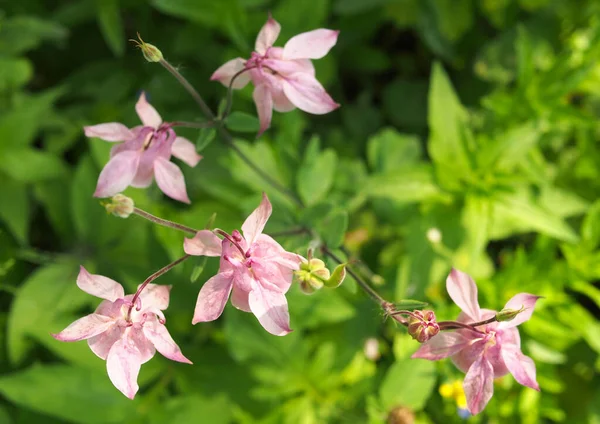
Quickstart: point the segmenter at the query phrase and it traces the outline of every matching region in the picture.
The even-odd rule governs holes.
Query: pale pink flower
[[[164,123],[158,112],[147,101],[143,91],[135,107],[138,115],[143,124],[130,129],[119,123],[107,123],[84,127],[85,135],[89,137],[95,137],[111,142],[124,142],[111,149],[111,158],[100,174],[94,197],[110,197],[122,191],[129,186],[140,188],[147,188],[155,178],[158,186],[166,195],[181,202],[190,203],[187,193],[183,174],[179,167],[170,161],[171,154],[193,168],[202,157],[196,152],[194,144],[184,137],[177,136],[169,123]]]
[[[450,332],[441,332],[423,344],[412,357],[433,360],[438,360],[450,356],[454,364],[466,374],[463,384],[469,410],[473,415],[481,412],[493,395],[493,379],[505,375],[510,372],[519,383],[539,391],[539,386],[536,380],[536,369],[533,360],[521,352],[519,333],[516,326],[528,320],[532,315],[535,304],[539,297],[528,293],[519,293],[508,301],[504,309],[524,310],[510,321],[496,322],[476,327],[479,331],[467,329],[460,329]],[[470,324],[490,319],[496,315],[495,311],[480,308],[477,298],[477,287],[470,276],[460,271],[453,269],[449,275],[446,284],[449,295],[462,311],[457,319],[459,323]]]
[[[242,226],[242,234],[236,230],[229,236],[221,241],[212,231],[206,230],[199,231],[194,238],[184,240],[184,250],[188,255],[221,256],[219,273],[206,282],[199,293],[192,323],[212,321],[220,316],[230,295],[233,306],[245,312],[252,312],[267,331],[272,334],[281,336],[290,332],[288,306],[285,294],[289,289],[293,278],[293,271],[298,269],[301,260],[300,256],[286,251],[274,240],[262,232],[273,209],[265,194],[260,205],[245,221]]]
[[[165,318],[162,311],[168,307],[170,286],[148,284],[140,294],[129,315],[129,311],[134,295],[125,296],[123,287],[115,281],[104,276],[90,274],[82,265],[77,280],[78,287],[89,294],[105,299],[93,313],[77,320],[59,333],[52,336],[58,340],[72,342],[87,339],[91,350],[100,358],[107,361],[108,376],[115,387],[132,400],[139,389],[137,379],[141,365],[151,359],[157,349],[163,356],[175,361],[191,364],[171,337],[164,324]]]
[[[325,114],[340,106],[329,95],[315,77],[315,70],[310,59],[319,59],[325,56],[336,43],[339,31],[319,29],[297,35],[291,38],[283,48],[273,46],[280,32],[280,24],[270,16],[256,38],[255,49],[248,60],[238,58],[228,61],[214,72],[210,79],[219,81],[227,87],[235,75],[245,69],[249,70],[236,77],[232,88],[241,89],[251,80],[255,87],[253,95],[260,122],[259,136],[270,126],[273,108],[279,112],[288,112],[297,107],[306,112],[314,114]]]

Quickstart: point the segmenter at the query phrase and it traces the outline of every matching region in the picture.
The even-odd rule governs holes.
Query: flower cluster
[[[462,411],[466,405],[471,415],[481,412],[493,395],[493,379],[511,373],[520,384],[539,390],[534,362],[521,352],[519,332],[516,327],[530,318],[539,296],[521,292],[513,297],[500,312],[479,308],[476,283],[466,274],[453,269],[447,280],[447,289],[451,298],[462,310],[456,321],[438,321],[433,310],[396,310],[394,304],[384,300],[345,263],[321,243],[322,251],[339,264],[331,271],[309,251],[308,259],[287,250],[263,231],[272,213],[272,205],[264,192],[260,204],[246,219],[238,230],[228,233],[220,229],[198,231],[154,216],[135,207],[132,200],[119,193],[128,187],[147,188],[154,180],[167,197],[190,204],[182,170],[170,160],[172,155],[194,168],[202,158],[190,141],[176,135],[173,127],[182,123],[164,121],[142,92],[134,108],[143,124],[132,128],[113,122],[84,127],[86,136],[119,143],[112,148],[109,161],[99,175],[94,197],[113,197],[105,206],[108,212],[123,218],[135,213],[158,224],[189,232],[195,236],[183,240],[185,256],[157,271],[142,283],[134,294],[126,295],[122,286],[110,278],[91,274],[82,266],[76,284],[84,291],[103,300],[93,313],[77,320],[53,337],[68,342],[87,340],[92,351],[106,362],[108,376],[116,388],[132,399],[138,390],[137,378],[142,364],[150,360],[157,351],[170,360],[191,364],[168,333],[164,312],[169,304],[170,286],[150,283],[191,256],[220,257],[219,272],[206,281],[199,292],[191,324],[216,320],[221,316],[229,298],[234,308],[252,313],[267,332],[281,337],[292,331],[286,295],[295,276],[303,292],[310,294],[324,287],[334,288],[340,285],[348,272],[387,314],[406,327],[409,334],[422,345],[412,357],[433,360],[449,357],[460,370],[466,373],[462,389],[448,386],[445,395],[456,399]],[[254,51],[247,60],[236,58],[218,68],[210,78],[234,89],[242,88],[251,80],[255,87],[253,96],[260,121],[260,134],[270,126],[273,109],[284,112],[297,108],[313,114],[326,114],[339,106],[317,80],[311,60],[324,57],[337,42],[338,30],[319,29],[294,36],[282,47],[273,47],[282,27],[270,15],[257,37]],[[148,61],[160,63],[172,72],[176,72],[165,60],[159,49],[139,39],[138,45]],[[373,361],[379,357],[377,340],[373,339],[364,347]],[[427,236],[433,244],[441,242],[441,232],[431,228]],[[225,117],[221,116],[210,123],[217,126]]]
[[[521,352],[519,332],[516,327],[529,319],[532,315],[535,304],[540,297],[526,293],[519,293],[509,300],[503,310],[523,310],[509,321],[497,322],[497,312],[480,308],[477,298],[477,287],[470,276],[458,270],[452,270],[445,285],[451,298],[462,310],[456,321],[465,325],[451,332],[442,332],[424,343],[412,357],[434,360],[450,357],[452,362],[462,371],[467,373],[463,385],[469,410],[473,414],[480,413],[493,395],[493,379],[511,373],[520,384],[538,390],[539,386],[536,380],[536,370],[533,360]]]

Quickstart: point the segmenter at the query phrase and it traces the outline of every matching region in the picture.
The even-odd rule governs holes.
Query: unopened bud
[[[520,309],[504,309],[497,313],[495,317],[498,322],[510,321],[516,317],[519,314],[525,310],[525,308],[523,304]]]
[[[113,196],[110,203],[105,203],[104,205],[108,213],[110,213],[114,215],[122,218],[126,218],[133,213],[134,209],[134,203],[132,199],[122,194],[118,194]]]
[[[149,62],[160,62],[163,58],[162,52],[155,46],[151,44],[144,42],[138,32],[138,40],[130,40],[136,44],[136,47],[140,48],[142,52],[145,59]]]
[[[433,311],[429,310],[419,311],[417,310],[412,313],[408,320],[408,332],[411,337],[421,343],[423,343],[439,333],[440,329]]]

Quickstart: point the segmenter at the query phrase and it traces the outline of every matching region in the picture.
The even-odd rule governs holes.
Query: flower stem
[[[220,229],[215,229],[214,232],[222,236],[226,239],[238,249],[244,258],[246,255],[246,253],[242,248],[239,243],[234,240],[233,237],[224,231]]]
[[[347,265],[346,268],[347,272],[368,295],[385,310],[387,305],[391,304],[384,299],[368,285],[368,283],[361,278],[351,267]],[[345,263],[328,248],[323,245],[322,250],[325,255],[328,256],[339,264]]]
[[[162,268],[151,275],[140,285],[133,298],[129,307],[127,315],[127,319],[129,322],[132,309],[138,300],[141,293],[147,285],[173,268],[182,262],[188,259],[191,255],[186,254],[182,257]]]
[[[180,231],[189,233],[195,235],[198,231],[198,230],[167,220],[157,217],[141,209],[134,207],[134,213],[154,223],[167,227],[176,229]]]
[[[241,150],[234,142],[232,135],[225,129],[223,125],[218,125],[217,128],[219,134],[224,141],[240,158],[245,163],[256,173],[274,188],[286,196],[300,207],[304,207],[303,203],[299,197],[292,191],[275,180],[258,166],[249,158]],[[211,121],[216,122],[217,120],[215,115],[200,95],[186,79],[169,63],[165,60],[161,59],[160,64],[172,74],[188,92],[193,98],[199,106],[203,114]]]
[[[247,68],[245,67],[241,70],[236,73],[232,78],[229,84],[228,89],[226,100],[226,105],[223,113],[220,119],[225,120],[229,116],[233,102],[233,85],[235,80],[242,74],[252,69],[256,68],[256,66],[252,66]]]
[[[214,121],[216,117],[197,91],[195,89],[187,80],[183,75],[181,75],[177,69],[164,59],[161,59],[159,63],[177,79],[180,84],[184,87],[196,102],[204,114],[210,120]]]

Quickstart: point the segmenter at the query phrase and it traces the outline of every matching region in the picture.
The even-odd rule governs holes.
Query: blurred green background
[[[275,206],[268,233],[310,224],[332,248],[342,243],[376,273],[377,290],[390,301],[411,298],[429,301],[440,319],[453,319],[459,313],[445,292],[444,280],[451,266],[472,274],[478,283],[481,306],[497,310],[515,293],[525,291],[545,296],[531,320],[520,327],[523,351],[536,361],[541,393],[519,386],[510,375],[495,381],[495,396],[481,415],[467,419],[475,423],[600,423],[600,250],[600,150],[598,146],[600,102],[600,5],[594,0],[13,0],[0,3],[0,423],[454,423],[463,422],[453,398],[440,396],[439,386],[464,378],[449,361],[432,362],[408,359],[418,346],[348,280],[339,288],[304,296],[295,284],[288,295],[293,333],[281,339],[267,334],[252,316],[228,307],[218,322],[190,325],[198,288],[217,271],[217,260],[209,259],[196,282],[189,276],[204,263],[189,261],[156,282],[173,285],[167,327],[194,366],[170,362],[158,354],[141,369],[139,395],[131,402],[110,384],[103,362],[83,343],[61,343],[49,337],[100,303],[74,285],[79,265],[122,282],[130,292],[153,271],[182,255],[183,234],[132,217],[126,220],[107,215],[92,194],[100,170],[107,160],[110,143],[83,137],[82,126],[111,121],[139,125],[133,106],[142,89],[166,121],[202,119],[194,103],[172,77],[157,64],[148,63],[128,40],[137,34],[160,48],[215,109],[226,93],[221,84],[208,82],[213,70],[234,56],[248,57],[269,10],[281,24],[280,47],[294,34],[322,27],[342,30],[337,45],[327,57],[315,62],[318,78],[342,107],[324,117],[295,112],[275,115],[272,128],[258,141],[252,132],[235,131],[239,146],[277,180],[296,191],[310,208],[301,212],[258,177],[217,139],[202,151],[204,158],[194,170],[183,165],[192,206],[171,202],[156,188],[126,190],[140,208],[200,229],[216,211],[216,226],[229,230],[238,227],[266,190]],[[249,87],[235,94],[234,110],[255,114]],[[309,240],[292,237],[279,239],[289,249],[305,255]],[[435,228],[441,232],[441,243],[426,235]],[[196,141],[199,132],[180,130],[180,134]]]

